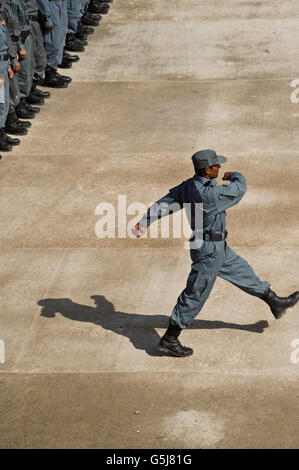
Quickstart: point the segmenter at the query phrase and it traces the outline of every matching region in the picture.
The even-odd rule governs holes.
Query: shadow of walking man
[[[160,338],[155,328],[167,329],[169,321],[169,316],[163,315],[152,315],[136,314],[116,311],[113,304],[102,295],[95,295],[90,297],[94,302],[96,307],[78,304],[67,298],[51,299],[42,299],[38,301],[38,305],[42,306],[41,316],[49,318],[53,318],[59,313],[70,320],[86,322],[92,323],[98,325],[107,330],[112,331],[117,334],[127,337],[136,349],[143,350],[148,354],[152,356],[158,356],[165,355],[155,350]],[[244,325],[219,321],[215,321],[195,319],[189,329],[214,329],[225,328],[241,330],[257,333],[262,333],[264,329],[268,327],[268,321],[260,321],[253,324]]]

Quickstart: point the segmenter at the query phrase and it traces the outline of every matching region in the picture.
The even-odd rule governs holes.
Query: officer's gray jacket
[[[211,180],[197,175],[183,182],[179,185],[169,190],[170,192],[150,207],[148,211],[139,222],[141,226],[147,227],[154,221],[164,216],[177,211],[185,206],[190,208],[189,214],[187,213],[188,218],[192,231],[196,230],[196,223],[195,219],[196,209],[196,203],[201,203],[203,212],[203,220],[201,232],[224,233],[226,226],[226,214],[225,210],[233,206],[239,202],[246,192],[246,179],[240,172],[232,172],[229,177],[230,184],[216,185],[216,180]]]
[[[15,15],[17,16],[21,30],[22,31],[30,31],[31,27],[28,15],[27,7],[24,1],[22,0],[11,0],[11,6]]]
[[[18,20],[12,9],[10,0],[6,0],[3,5],[2,16],[6,23],[6,36],[8,47],[8,53],[10,57],[11,65],[15,66],[17,62],[17,54],[21,46],[21,37],[20,39],[21,29]]]
[[[51,15],[51,9],[49,4],[49,0],[36,0],[38,7],[43,16],[44,16],[45,24],[46,28],[47,27],[54,23],[53,22]]]
[[[8,53],[8,46],[6,36],[6,28],[2,23],[2,21],[0,21],[0,55],[4,55]],[[3,18],[1,17],[0,17],[1,19]]]
[[[38,6],[36,0],[24,0],[26,4],[27,8],[28,15],[29,14],[34,14],[38,13]]]

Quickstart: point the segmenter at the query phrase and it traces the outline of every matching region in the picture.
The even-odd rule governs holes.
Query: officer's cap
[[[213,150],[208,150],[210,149],[206,150],[197,151],[192,157],[193,164],[195,169],[200,169],[209,167],[218,164],[227,162],[227,158],[223,156],[217,155],[215,151]]]

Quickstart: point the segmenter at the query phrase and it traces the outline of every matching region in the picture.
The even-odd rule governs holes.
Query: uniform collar
[[[194,178],[195,179],[201,183],[203,185],[208,186],[210,185],[215,186],[217,182],[216,179],[209,180],[211,179],[207,178],[197,175],[195,175]]]

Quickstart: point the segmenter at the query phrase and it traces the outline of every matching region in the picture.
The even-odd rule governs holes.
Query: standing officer
[[[8,46],[6,36],[6,25],[5,21],[2,16],[2,8],[4,1],[0,0],[0,150],[5,151],[11,151],[13,145],[17,145],[21,143],[19,139],[13,139],[6,134],[5,129],[5,125],[8,113],[9,107],[9,79],[13,77],[13,71],[11,67],[8,51]]]
[[[6,25],[5,27],[6,31],[6,38],[8,46],[8,53],[12,69],[14,73],[13,77],[9,79],[9,109],[5,126],[5,130],[8,134],[25,135],[28,133],[27,129],[32,124],[28,121],[23,121],[19,120],[15,110],[16,106],[18,106],[20,102],[20,93],[18,79],[18,72],[20,69],[20,65],[18,56],[19,48],[21,41],[20,37],[21,31],[18,20],[12,10],[10,0],[6,0],[1,13]],[[30,117],[30,111],[25,110],[25,113],[28,112]]]
[[[41,14],[41,23],[44,39],[44,44],[46,55],[46,67],[44,84],[49,87],[58,88],[66,88],[71,81],[71,78],[60,74],[57,71],[58,64],[61,64],[63,57],[63,53],[65,42],[65,38],[67,30],[67,0],[36,0]]]
[[[279,297],[270,289],[270,284],[260,280],[246,261],[235,253],[226,243],[226,210],[239,202],[246,192],[246,179],[240,172],[225,172],[223,181],[231,181],[228,185],[216,185],[220,164],[226,162],[226,158],[218,155],[212,150],[203,150],[195,153],[192,157],[196,175],[171,189],[169,193],[152,206],[135,227],[136,234],[139,238],[152,222],[166,215],[187,203],[191,204],[191,211],[190,224],[193,231],[190,248],[190,253],[192,261],[192,268],[188,278],[186,287],[180,295],[172,312],[168,329],[158,344],[158,349],[163,352],[169,352],[177,356],[187,356],[193,353],[192,349],[181,345],[178,338],[182,330],[188,327],[191,322],[200,311],[208,297],[218,276],[229,281],[247,293],[260,298],[269,305],[275,318],[279,318],[284,314],[286,309],[295,305],[299,299],[299,290],[285,298]],[[198,228],[196,217],[196,203],[203,203],[203,228]]]

